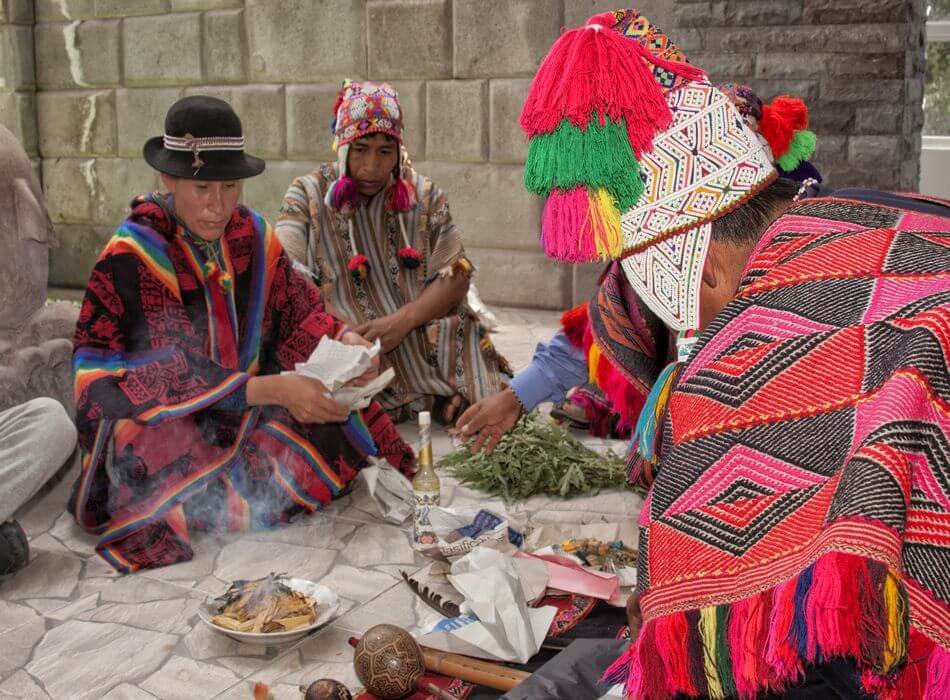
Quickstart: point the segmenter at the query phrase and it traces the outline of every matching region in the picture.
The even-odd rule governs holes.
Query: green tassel
[[[812,131],[806,130],[800,130],[794,133],[787,153],[778,158],[777,163],[782,170],[790,172],[796,169],[803,161],[807,160],[811,157],[815,150],[817,142],[817,137]]]
[[[540,195],[546,195],[554,189],[567,191],[581,184],[593,189],[603,188],[610,192],[622,212],[639,202],[644,188],[640,175],[640,167],[631,149],[625,125],[607,119],[602,126],[595,114],[586,130],[582,131],[565,119],[553,133],[536,136],[531,140],[524,173],[524,183],[527,190]]]
[[[716,608],[716,665],[722,689],[726,697],[735,697],[737,693],[733,674],[731,654],[728,642],[728,613],[731,606],[719,604]]]

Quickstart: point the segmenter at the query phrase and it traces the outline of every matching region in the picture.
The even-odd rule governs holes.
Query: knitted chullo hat
[[[360,205],[359,189],[348,171],[347,162],[349,147],[352,142],[365,136],[378,133],[389,135],[403,148],[403,119],[397,93],[393,87],[386,83],[375,83],[346,80],[341,87],[334,108],[334,117],[331,128],[334,136],[333,147],[337,153],[340,176],[329,189],[326,198],[328,206],[349,215]],[[415,205],[415,191],[411,182],[405,178],[401,157],[397,163],[387,195],[386,205],[388,210],[400,212],[410,211]]]
[[[710,235],[710,222],[741,204],[778,177],[769,155],[726,95],[712,86],[701,70],[685,62],[684,54],[637,10],[619,10],[590,17],[585,27],[565,32],[550,50],[534,79],[521,116],[522,129],[532,138],[524,178],[529,191],[548,195],[542,225],[542,245],[549,257],[572,262],[623,258],[625,274],[636,292],[674,331],[698,328],[698,290]]]

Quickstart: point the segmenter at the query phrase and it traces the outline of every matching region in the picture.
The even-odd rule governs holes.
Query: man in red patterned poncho
[[[307,359],[322,337],[329,336],[348,344],[368,344],[325,312],[318,289],[295,271],[269,225],[256,213],[238,204],[242,179],[262,172],[265,163],[244,153],[241,121],[226,102],[201,96],[182,99],[167,113],[165,133],[145,144],[145,159],[160,172],[169,195],[147,195],[134,200],[131,213],[104,249],[92,273],[76,330],[74,361],[78,427],[84,465],[69,506],[80,526],[101,536],[96,550],[120,572],[190,560],[189,529],[264,529],[326,504],[345,489],[370,455],[377,454],[408,470],[413,455],[378,404],[356,414],[332,400],[320,381],[282,373]],[[360,381],[370,381],[378,369],[374,365]]]

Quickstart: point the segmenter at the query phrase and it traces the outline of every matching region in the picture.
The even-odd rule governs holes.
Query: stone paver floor
[[[156,698],[250,698],[255,682],[266,682],[277,699],[300,700],[298,685],[333,676],[354,690],[358,689],[347,639],[382,621],[407,626],[429,611],[400,580],[400,570],[417,571],[429,562],[411,549],[408,525],[396,526],[375,519],[367,494],[358,489],[330,507],[273,532],[193,536],[194,560],[173,566],[120,577],[93,552],[95,538],[82,532],[63,509],[75,474],[71,475],[26,506],[18,516],[30,538],[33,558],[27,568],[0,585],[0,698],[99,698],[129,700]],[[222,593],[230,581],[261,576],[280,571],[324,583],[342,598],[341,614],[334,622],[304,640],[281,647],[246,646],[210,631],[197,617],[198,606],[210,596]],[[640,502],[633,494],[616,492],[564,502],[538,497],[512,507],[512,511],[527,511],[532,523],[625,521]],[[496,343],[517,368],[526,365],[537,341],[549,337],[557,322],[557,313],[502,309]],[[479,493],[443,478],[443,504],[450,506],[499,506]],[[452,449],[447,435],[439,429],[433,438],[436,457]],[[413,427],[403,427],[406,439],[415,440]]]

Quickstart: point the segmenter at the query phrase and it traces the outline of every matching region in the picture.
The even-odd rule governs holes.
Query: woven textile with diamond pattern
[[[772,225],[750,257],[737,296],[701,336],[669,401],[661,468],[641,515],[639,583],[644,624],[635,645],[608,670],[607,681],[626,680],[629,697],[748,697],[794,684],[805,668],[840,656],[855,660],[864,688],[879,698],[938,698],[950,687],[950,353],[950,219],[845,199],[819,199],[796,204]]]

